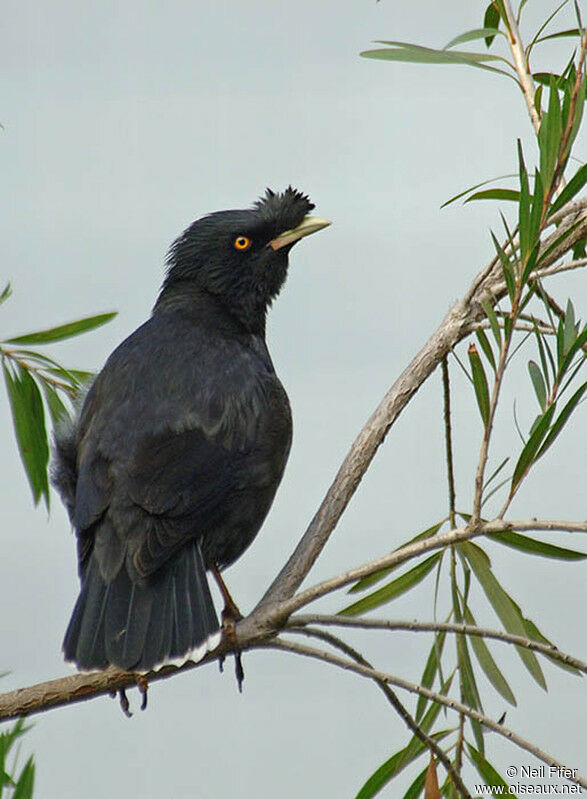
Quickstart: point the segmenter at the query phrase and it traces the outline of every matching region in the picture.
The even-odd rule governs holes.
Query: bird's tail
[[[95,556],[90,558],[82,587],[66,632],[63,647],[66,661],[74,662],[82,670],[102,669],[111,664],[127,670],[146,672],[167,663],[180,664],[189,659],[197,661],[218,644],[220,638],[219,627],[208,584],[200,546],[195,542],[183,549],[157,573],[141,584],[132,582],[124,563],[111,583],[106,583],[101,575]]]

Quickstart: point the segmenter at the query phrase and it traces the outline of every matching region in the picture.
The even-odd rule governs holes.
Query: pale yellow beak
[[[285,231],[269,242],[268,246],[270,246],[276,251],[285,246],[293,243],[302,238],[329,226],[331,222],[321,218],[313,216],[306,216],[298,226],[290,230]]]

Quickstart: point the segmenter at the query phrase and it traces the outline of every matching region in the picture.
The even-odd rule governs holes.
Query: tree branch
[[[422,741],[444,766],[450,776],[462,799],[473,799],[448,757],[434,739],[428,736],[415,720],[386,682],[376,679],[375,681],[406,725],[420,741]],[[358,663],[368,668],[373,669],[372,665],[357,651],[340,638],[326,632],[305,627],[296,628],[292,626],[284,631],[293,632],[320,639],[341,650]]]
[[[409,682],[390,674],[366,667],[328,652],[290,642],[286,642],[281,639],[276,639],[266,644],[261,644],[262,648],[268,648],[286,651],[320,660],[358,674],[366,678],[385,682],[438,703],[456,712],[461,713],[475,720],[484,726],[499,734],[545,763],[558,769],[567,770],[563,773],[575,774],[575,770],[569,768],[551,756],[512,731],[477,711],[457,701],[417,684]],[[573,776],[568,779],[577,784],[587,788],[587,780],[580,776]]]
[[[506,25],[508,42],[511,50],[518,79],[526,103],[527,109],[535,132],[537,135],[540,127],[540,119],[536,109],[534,99],[535,91],[534,82],[529,70],[517,22],[510,4],[509,0],[503,0],[503,4],[506,16]]]
[[[420,541],[414,542],[374,560],[317,584],[276,605],[271,615],[274,618],[285,618],[295,611],[320,597],[382,569],[392,567],[431,551],[469,540],[487,533],[495,533],[511,531],[559,531],[578,532],[587,531],[587,523],[550,520],[534,520],[510,521],[496,519],[490,522],[481,522],[452,530]]]
[[[358,629],[419,632],[445,632],[487,638],[518,646],[537,652],[574,668],[587,674],[587,663],[571,655],[561,651],[554,645],[547,644],[500,630],[489,629],[463,623],[459,624],[436,622],[428,622],[357,618],[339,615],[317,614],[298,614],[291,616],[284,630],[286,632],[291,628],[298,628],[317,624],[329,626],[337,626]]]
[[[298,545],[261,600],[258,606],[271,604],[291,597],[299,587],[327,542],[389,430],[414,395],[447,354],[465,337],[484,316],[480,300],[489,299],[494,303],[507,292],[498,259],[494,258],[487,267],[476,276],[464,298],[453,305],[438,328],[390,388],[353,443],[325,497]],[[548,268],[575,244],[587,236],[587,202],[579,201],[561,210],[563,222],[543,244],[542,252],[552,247],[548,255],[542,257],[540,276],[549,275]],[[568,230],[568,234],[556,247],[552,245]],[[557,267],[552,273],[563,270]]]

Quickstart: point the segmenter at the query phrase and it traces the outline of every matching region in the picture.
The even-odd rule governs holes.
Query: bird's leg
[[[239,692],[242,692],[242,684],[244,680],[244,672],[242,664],[241,653],[237,639],[235,625],[243,617],[230,594],[217,566],[214,563],[211,568],[212,573],[216,581],[225,603],[221,616],[225,637],[233,650],[235,658],[235,671]]]
[[[217,566],[214,563],[211,568],[212,573],[216,581],[223,598],[225,602],[225,606],[222,612],[222,620],[230,619],[234,622],[240,621],[243,617],[230,594],[226,585]]]

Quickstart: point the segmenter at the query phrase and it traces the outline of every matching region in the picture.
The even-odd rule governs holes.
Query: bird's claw
[[[236,622],[243,618],[236,606],[233,602],[231,607],[226,606],[222,613],[222,619],[224,635],[226,641],[233,652],[235,659],[235,672],[239,693],[242,693],[242,686],[244,679],[244,670],[242,664],[241,651],[238,642],[236,632]],[[223,667],[223,658],[220,666],[221,672]]]

